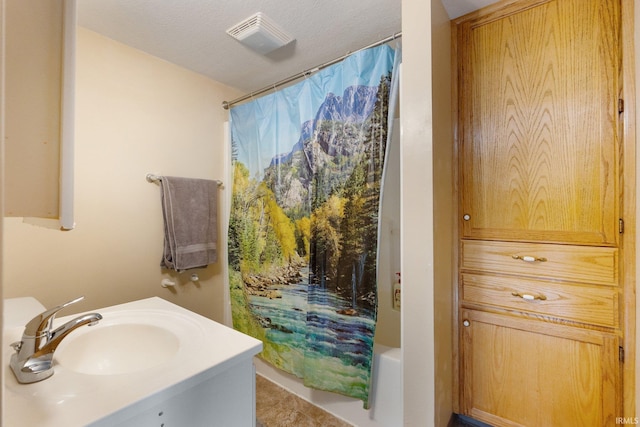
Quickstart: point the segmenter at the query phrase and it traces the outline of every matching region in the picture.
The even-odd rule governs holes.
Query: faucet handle
[[[56,314],[65,307],[78,302],[84,299],[84,295],[60,305],[46,311],[36,316],[30,321],[26,325],[23,335],[34,337],[40,337],[50,330]]]

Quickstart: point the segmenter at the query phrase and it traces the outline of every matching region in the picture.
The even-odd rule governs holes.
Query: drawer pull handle
[[[539,300],[543,301],[547,299],[546,296],[542,295],[536,295],[536,296],[529,294],[524,294],[517,292],[512,292],[512,295],[523,299],[529,301]]]
[[[521,260],[523,261],[532,263],[533,262],[546,262],[548,258],[540,257],[528,256],[512,255],[512,258],[516,260]]]

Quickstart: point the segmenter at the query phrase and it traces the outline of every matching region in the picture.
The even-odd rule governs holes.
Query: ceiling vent
[[[291,42],[294,39],[286,33],[276,24],[262,13],[259,12],[225,31],[233,37],[253,50],[262,54],[266,54]]]

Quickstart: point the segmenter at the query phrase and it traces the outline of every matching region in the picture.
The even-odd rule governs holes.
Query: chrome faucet
[[[52,330],[54,318],[59,311],[68,306],[84,299],[84,295],[68,302],[43,312],[28,322],[23,333],[21,341],[15,342],[11,344],[15,351],[10,360],[10,366],[19,383],[31,383],[43,380],[53,375],[53,355],[59,344],[66,336],[77,328],[84,325],[94,325],[103,317],[98,313],[84,314]]]

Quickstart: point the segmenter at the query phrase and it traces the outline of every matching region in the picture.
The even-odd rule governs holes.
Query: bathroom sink
[[[52,427],[76,425],[96,427],[159,425],[158,414],[163,414],[169,425],[169,415],[175,416],[178,411],[163,411],[175,399],[189,411],[185,416],[192,417],[200,410],[191,406],[193,397],[183,401],[180,397],[187,390],[200,390],[201,384],[228,384],[217,380],[242,365],[253,379],[252,357],[261,350],[261,342],[197,314],[155,297],[118,305],[92,310],[100,313],[103,317],[96,325],[78,327],[61,341],[53,356],[54,374],[48,378],[31,384],[19,384],[7,363],[14,351],[10,344],[20,340],[25,326],[5,327],[3,331],[4,383],[3,397],[5,401],[4,424],[9,425]],[[231,388],[223,390],[217,399],[226,402],[222,407],[212,405],[210,401],[198,407],[225,412],[225,408],[234,407],[225,398],[239,398],[230,393]],[[60,317],[54,321],[54,329],[79,315]],[[186,425],[172,421],[171,425]],[[228,378],[241,378],[235,374]]]
[[[72,371],[86,374],[105,375],[124,374],[151,368],[166,362],[175,356],[178,352],[180,344],[178,337],[170,331],[153,325],[137,324],[132,323],[86,328],[86,333],[71,335],[67,338],[66,346],[59,348],[56,354],[56,360],[62,366]]]
[[[78,373],[92,375],[113,375],[126,374],[149,369],[168,363],[179,355],[181,350],[197,351],[198,343],[201,343],[204,335],[202,328],[191,317],[159,310],[129,310],[104,311],[102,320],[96,325],[77,329],[63,340],[55,354],[54,359],[58,367]]]

